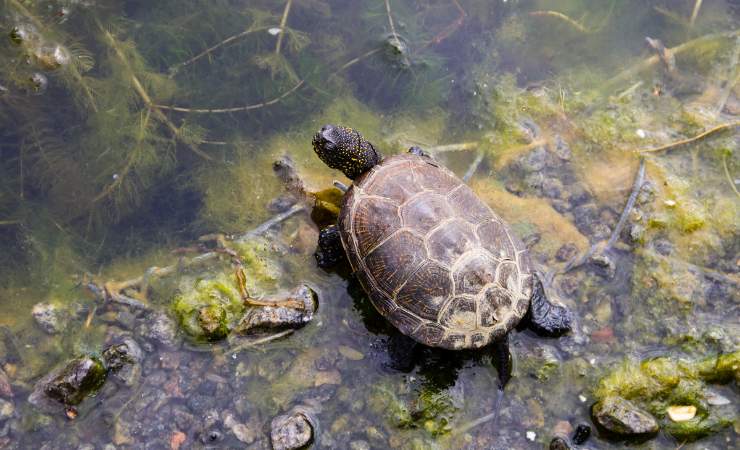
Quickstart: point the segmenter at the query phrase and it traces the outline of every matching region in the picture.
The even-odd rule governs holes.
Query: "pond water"
[[[252,0],[0,0],[0,443],[0,448],[272,448],[271,432],[286,431],[275,418],[289,413],[310,424],[311,448],[484,449],[569,448],[620,448],[737,448],[740,306],[739,214],[740,6],[731,0]],[[318,268],[313,254],[320,228],[335,222],[341,193],[331,183],[351,181],[321,163],[312,150],[311,137],[327,122],[354,127],[387,156],[418,145],[461,177],[523,240],[549,291],[573,312],[573,331],[559,338],[540,338],[523,324],[508,335],[513,374],[501,396],[498,388],[500,363],[493,349],[447,351],[415,345],[392,327],[375,309],[345,264],[329,271]],[[304,284],[316,292],[318,310],[289,318],[280,329],[243,330],[241,316],[266,309],[242,301],[284,298]],[[55,391],[49,378],[71,363],[105,370],[92,382],[72,381]],[[619,411],[603,411],[617,400],[631,421],[616,431]]]

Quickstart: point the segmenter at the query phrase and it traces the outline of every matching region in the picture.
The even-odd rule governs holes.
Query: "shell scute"
[[[402,229],[394,234],[373,250],[364,260],[367,267],[367,271],[371,277],[375,279],[376,284],[386,293],[392,296],[395,291],[407,277],[427,259],[426,251],[422,239],[408,230]]]
[[[424,192],[412,198],[412,199],[401,207],[401,215],[404,226],[415,230],[423,234],[427,232],[454,213],[444,197],[433,192]]]
[[[398,305],[425,319],[436,321],[440,311],[452,292],[452,283],[449,270],[432,261],[428,261],[414,273],[396,295],[396,301]]]
[[[359,202],[355,210],[353,224],[353,233],[357,240],[358,250],[361,257],[366,256],[379,243],[401,227],[401,221],[398,215],[398,207],[390,200],[379,197],[363,197]],[[377,220],[377,217],[383,217],[385,220]]]
[[[431,257],[444,264],[450,266],[464,254],[469,251],[473,250],[479,245],[477,236],[469,223],[461,219],[456,219],[444,224],[432,232],[428,239],[427,244]]]

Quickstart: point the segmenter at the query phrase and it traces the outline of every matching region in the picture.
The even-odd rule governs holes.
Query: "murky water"
[[[738,353],[740,282],[738,223],[740,7],[733,1],[526,1],[480,0],[44,1],[0,0],[0,434],[0,448],[269,448],[273,418],[300,407],[313,426],[312,448],[547,448],[558,435],[577,448],[618,448],[627,441],[596,428],[590,407],[615,391],[653,416],[661,431],[633,445],[643,448],[734,448],[737,444],[740,367],[700,362]],[[493,349],[453,352],[415,346],[379,316],[347,268],[319,270],[313,256],[319,229],[335,220],[339,191],[328,190],[341,174],[322,165],[311,148],[311,136],[326,122],[356,127],[387,156],[418,144],[462,177],[519,234],[548,282],[548,290],[574,312],[574,331],[559,339],[540,338],[523,326],[509,334],[513,374],[501,399]],[[139,351],[123,370],[111,370],[99,391],[75,405],[29,402],[28,397],[51,371],[82,355],[105,358],[104,349],[122,342]],[[243,286],[251,298],[274,299],[305,283],[317,292],[318,309],[304,327],[239,334],[237,324],[245,312]],[[683,373],[619,372],[627,364],[664,356],[683,361]],[[689,423],[669,417],[669,407],[698,407]],[[572,442],[576,426],[591,426],[591,436],[581,447]]]

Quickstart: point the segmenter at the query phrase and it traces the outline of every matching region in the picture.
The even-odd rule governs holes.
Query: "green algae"
[[[594,393],[597,399],[622,398],[633,402],[640,407],[644,408],[659,420],[662,428],[677,439],[693,441],[730,425],[736,419],[732,413],[720,407],[711,406],[707,400],[707,383],[726,383],[740,378],[740,351],[697,360],[687,360],[664,357],[652,358],[641,362],[627,361],[599,381]],[[669,419],[667,413],[668,406],[681,405],[693,406],[697,409],[696,417],[684,422],[675,422]]]
[[[186,279],[181,282],[181,291],[173,298],[172,307],[175,314],[185,332],[195,339],[216,340],[224,338],[232,326],[241,316],[244,310],[244,305],[234,279],[230,278],[223,274],[219,274],[213,278],[196,280]]]

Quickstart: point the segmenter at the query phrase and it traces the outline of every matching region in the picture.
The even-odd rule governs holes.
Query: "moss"
[[[449,433],[452,429],[452,423],[458,410],[448,392],[424,387],[401,396],[391,387],[380,384],[374,386],[368,400],[369,409],[379,415],[388,419],[392,426],[401,429],[421,429],[436,437]]]
[[[594,395],[599,399],[622,398],[633,402],[639,407],[644,408],[659,420],[665,431],[681,440],[695,440],[732,423],[732,418],[727,416],[727,412],[708,404],[705,397],[706,383],[722,383],[737,379],[740,372],[740,351],[697,360],[683,360],[665,357],[649,359],[641,362],[627,361],[615,370],[600,380]],[[667,408],[673,405],[689,405],[697,407],[697,416],[686,422],[674,422],[666,415]]]
[[[245,273],[247,278],[246,283],[248,290],[253,294],[257,291],[268,288],[272,288],[281,277],[281,270],[274,258],[269,241],[263,238],[255,238],[249,240],[238,242],[233,242],[229,244],[238,255],[244,267]]]
[[[232,326],[240,317],[244,309],[243,302],[235,284],[235,280],[229,278],[224,274],[219,274],[215,278],[195,280],[187,279],[182,282],[180,292],[173,300],[172,304],[175,314],[184,330],[191,336],[197,339],[216,340],[225,337]]]

